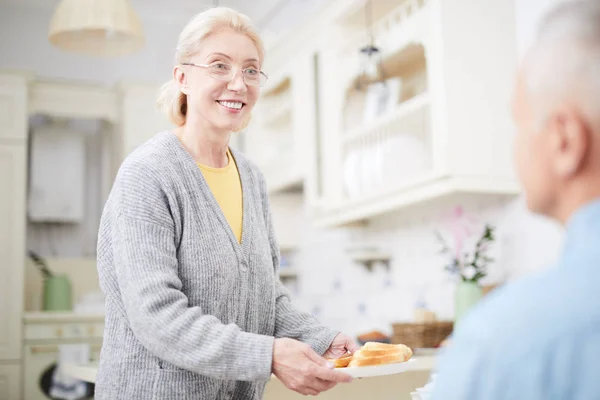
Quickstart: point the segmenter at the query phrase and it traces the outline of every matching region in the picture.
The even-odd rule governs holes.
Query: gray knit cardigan
[[[101,287],[106,297],[106,314],[104,338],[96,384],[96,400],[262,399],[266,382],[270,379],[274,338],[289,337],[310,344],[317,353],[323,354],[337,333],[320,325],[311,315],[301,312],[292,305],[288,292],[277,277],[279,254],[272,225],[265,182],[259,170],[236,150],[232,149],[242,183],[243,203],[243,229],[241,245],[237,240],[197,165],[172,132],[161,132],[132,152],[122,164],[102,214],[98,242],[98,270]]]

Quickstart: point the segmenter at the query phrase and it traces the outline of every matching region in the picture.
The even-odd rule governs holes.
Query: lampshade
[[[50,25],[48,40],[55,46],[67,51],[96,56],[117,56],[135,52],[142,48],[144,43],[143,29],[140,21],[128,0],[62,0],[56,9]]]

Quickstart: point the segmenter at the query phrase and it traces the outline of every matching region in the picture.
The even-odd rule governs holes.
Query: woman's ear
[[[182,67],[178,66],[176,66],[173,71],[174,79],[178,86],[180,91],[185,94],[188,95],[188,90],[189,88],[187,82],[187,76],[185,72]]]

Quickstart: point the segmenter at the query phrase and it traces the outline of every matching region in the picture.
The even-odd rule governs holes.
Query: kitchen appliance
[[[60,346],[64,344],[86,344],[90,346],[90,363],[99,360],[104,324],[104,316],[56,312],[51,313],[45,312],[37,312],[33,313],[26,313],[24,320],[24,391],[24,399],[31,400],[47,400],[51,398],[49,394],[53,375],[57,365]],[[93,397],[94,385],[86,382],[87,392],[81,400]]]

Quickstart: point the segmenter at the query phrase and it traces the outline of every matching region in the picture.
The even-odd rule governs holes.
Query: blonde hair
[[[231,29],[245,35],[253,41],[258,51],[260,63],[264,58],[264,46],[257,30],[247,16],[227,7],[214,7],[200,13],[193,17],[180,33],[175,55],[175,63],[180,64],[188,61],[199,52],[204,39],[222,29]],[[181,126],[185,124],[187,111],[187,96],[181,92],[176,81],[173,79],[162,85],[156,103],[158,108],[165,113],[176,126]],[[244,128],[249,123],[248,119],[240,129]]]

